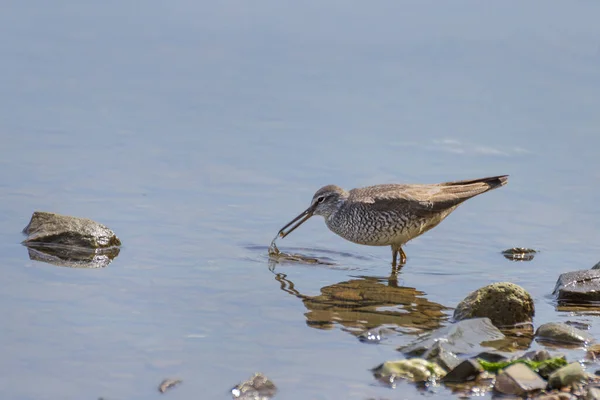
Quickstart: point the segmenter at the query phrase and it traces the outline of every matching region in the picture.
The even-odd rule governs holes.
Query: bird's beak
[[[311,205],[311,206],[291,221],[287,224],[278,232],[278,236],[284,238],[293,231],[301,225],[311,217],[312,217],[315,209],[317,205]],[[286,233],[286,228],[291,227],[289,226],[293,225]],[[297,223],[295,225],[292,224]]]

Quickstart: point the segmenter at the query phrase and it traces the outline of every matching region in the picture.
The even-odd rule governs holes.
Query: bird
[[[408,242],[435,227],[462,203],[470,198],[508,184],[508,175],[430,184],[383,184],[353,189],[347,191],[335,185],[326,185],[317,190],[313,196],[309,207],[278,231],[278,237],[284,238],[314,215],[323,216],[328,229],[343,238],[357,244],[373,246],[392,246],[392,267],[402,266],[406,264],[407,258],[402,246]]]

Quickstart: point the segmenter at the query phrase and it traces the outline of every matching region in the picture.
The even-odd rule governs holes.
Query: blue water
[[[600,4],[592,2],[387,2],[204,2],[65,2],[5,2],[0,18],[0,262],[4,284],[0,296],[0,394],[10,399],[146,399],[160,396],[156,388],[164,377],[178,377],[185,382],[168,393],[169,399],[228,398],[231,386],[260,370],[276,383],[281,399],[387,398],[419,396],[410,385],[393,390],[377,385],[368,369],[399,356],[396,341],[410,341],[411,334],[375,346],[358,342],[347,325],[361,326],[360,318],[345,325],[334,319],[326,330],[307,325],[310,311],[298,297],[284,291],[269,266],[266,248],[278,229],[307,207],[315,190],[330,182],[346,188],[389,182],[427,183],[510,173],[510,185],[467,202],[436,229],[405,246],[409,259],[396,284],[417,290],[422,303],[453,307],[472,290],[495,281],[511,281],[525,287],[536,299],[536,324],[570,319],[591,323],[591,333],[600,338],[600,326],[594,317],[558,313],[549,297],[559,273],[592,267],[600,258],[598,131],[600,124]],[[120,254],[107,268],[94,270],[64,268],[29,260],[20,232],[35,209],[91,218],[112,228],[124,243]],[[303,296],[318,296],[323,288],[362,277],[388,277],[390,249],[353,245],[330,232],[316,217],[277,245],[283,250],[299,247],[328,250],[337,267],[289,264],[276,266]],[[517,245],[541,250],[532,262],[516,264],[501,257],[500,251]],[[451,397],[448,390],[437,388],[440,398]]]

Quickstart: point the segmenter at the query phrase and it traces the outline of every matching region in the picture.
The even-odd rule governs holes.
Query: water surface
[[[600,338],[600,326],[594,317],[557,313],[549,297],[559,273],[594,266],[600,253],[598,167],[600,88],[600,5],[592,2],[477,3],[400,2],[392,3],[304,2],[295,6],[278,2],[116,2],[86,3],[67,1],[7,2],[0,17],[0,261],[4,286],[1,292],[0,392],[10,399],[146,399],[160,396],[156,389],[164,377],[179,377],[185,382],[167,394],[171,399],[227,398],[230,387],[259,370],[274,380],[284,399],[393,398],[399,394],[376,384],[368,369],[401,355],[394,349],[421,329],[446,324],[454,306],[472,290],[495,281],[510,281],[526,287],[537,303],[535,324],[571,319],[591,324],[591,333]],[[332,259],[336,266],[280,264],[271,269],[265,248],[281,226],[307,207],[315,190],[330,182],[346,188],[388,182],[427,183],[510,173],[509,186],[469,201],[434,230],[406,245],[409,262],[396,279],[390,279],[390,249],[353,245],[333,235],[317,217],[277,244],[282,250],[305,248]],[[91,218],[112,227],[124,244],[119,256],[106,268],[91,270],[64,268],[29,260],[20,232],[35,209]],[[332,306],[330,294],[348,285],[390,295],[368,304],[320,312],[320,305]],[[378,322],[395,326],[399,337],[375,346],[358,342],[355,331]],[[499,252],[515,245],[541,250],[531,263],[508,262]],[[427,321],[411,320],[411,312],[419,307],[432,313]],[[441,398],[451,397],[447,390],[438,388]]]

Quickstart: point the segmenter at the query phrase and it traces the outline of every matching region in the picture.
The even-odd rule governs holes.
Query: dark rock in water
[[[276,386],[267,377],[260,373],[255,373],[250,379],[239,384],[232,388],[231,391],[233,399],[244,400],[267,400],[275,396],[277,390]]]
[[[454,369],[461,361],[455,354],[448,350],[439,342],[438,342],[433,345],[433,347],[427,350],[423,356],[427,360],[433,362],[440,366],[447,371]]]
[[[550,387],[559,389],[565,387],[573,385],[574,383],[578,383],[583,382],[587,380],[587,375],[581,365],[577,361],[559,369],[554,372],[549,376],[548,381]]]
[[[515,284],[506,282],[492,284],[479,289],[471,293],[462,301],[458,305],[454,313],[454,319],[459,320],[474,318],[488,317],[496,327],[504,327],[513,326],[517,324],[531,321],[534,314],[534,305],[533,300],[527,291]]]
[[[600,270],[596,269],[590,270],[581,270],[560,274],[553,293],[556,297],[559,303],[564,304],[583,304],[600,301]]]
[[[596,270],[596,269],[600,269],[600,262],[596,263],[591,269]]]
[[[377,327],[379,328],[374,328],[363,332],[357,336],[359,340],[364,343],[378,344],[387,337],[386,336],[395,332],[391,329],[383,327]]]
[[[401,378],[409,380],[413,382],[422,382],[435,380],[445,375],[447,373],[441,367],[434,363],[418,358],[387,361],[371,370],[377,379],[384,380],[388,382],[392,382],[397,378]]]
[[[89,219],[61,215],[53,213],[36,211],[34,212],[30,221],[23,231],[28,236],[23,243],[28,246],[33,246],[37,244],[69,246],[70,247],[93,248],[91,249],[112,247],[121,245],[120,241],[113,231],[103,225]]]
[[[76,268],[103,268],[109,265],[114,258],[118,256],[120,249],[117,247],[102,249],[88,249],[72,247],[54,246],[42,246],[38,245],[35,247],[28,247],[28,253],[31,260],[43,262],[58,266]]]
[[[535,334],[537,341],[550,342],[557,344],[574,345],[584,345],[593,342],[594,338],[586,332],[569,325],[562,323],[547,323],[539,326]]]
[[[476,355],[473,359],[481,359],[485,361],[491,362],[495,362],[494,363],[507,360],[507,357],[502,354],[494,352],[490,352],[486,351],[480,353]]]
[[[448,383],[462,383],[474,380],[484,371],[480,364],[476,360],[468,359],[463,361],[459,364],[445,376],[442,380]]]
[[[441,346],[447,351],[457,354],[471,353],[477,350],[481,343],[503,339],[505,337],[499,329],[494,326],[488,318],[477,318],[460,321],[432,332],[400,350],[411,356],[420,356],[436,345]]]
[[[524,396],[531,392],[545,389],[547,385],[546,381],[533,371],[527,366],[521,363],[517,363],[510,366],[500,372],[496,378],[494,388],[497,392],[508,395]]]
[[[534,257],[537,252],[535,249],[515,247],[510,249],[505,250],[501,253],[505,256],[504,257],[512,261],[531,261]]]

